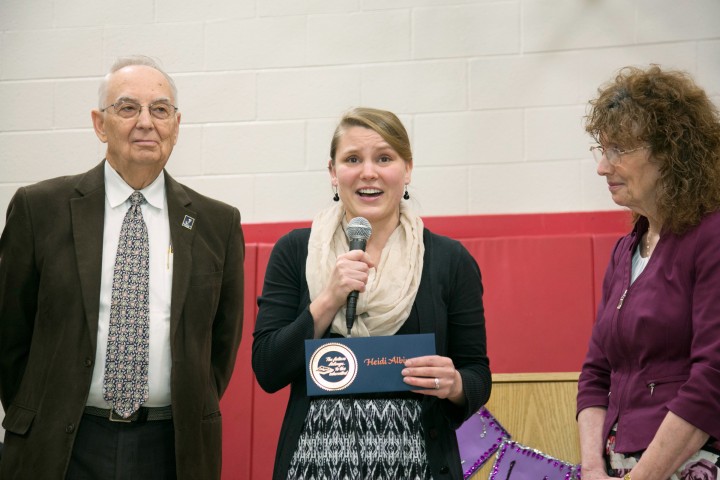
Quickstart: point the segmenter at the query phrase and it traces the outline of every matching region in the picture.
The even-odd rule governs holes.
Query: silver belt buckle
[[[130,423],[134,420],[132,420],[132,415],[129,417],[127,419],[117,415],[113,408],[111,408],[110,411],[108,419],[112,422],[125,423]]]

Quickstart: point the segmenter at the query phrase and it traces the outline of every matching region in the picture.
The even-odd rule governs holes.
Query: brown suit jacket
[[[7,414],[2,424],[6,430],[5,447],[0,468],[0,479],[64,479],[75,436],[88,395],[95,358],[98,320],[105,199],[103,162],[85,174],[52,179],[19,189],[8,207],[6,226],[0,239],[0,398]],[[237,209],[197,193],[173,180],[165,171],[171,240],[174,248],[170,338],[172,357],[171,390],[178,479],[218,479],[221,467],[221,416],[218,403],[231,377],[242,330],[244,241]],[[186,216],[194,218],[192,229],[181,226]]]

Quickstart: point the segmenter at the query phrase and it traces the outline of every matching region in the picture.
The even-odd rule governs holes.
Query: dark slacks
[[[65,480],[175,480],[176,474],[173,420],[150,421],[142,423],[113,423],[106,418],[84,414],[79,426],[67,474]]]

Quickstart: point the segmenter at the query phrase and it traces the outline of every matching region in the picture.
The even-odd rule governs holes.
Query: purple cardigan
[[[644,450],[652,440],[668,410],[707,433],[714,439],[720,438],[720,211],[705,217],[699,225],[680,236],[667,233],[662,235],[645,269],[631,286],[630,281],[632,255],[648,224],[645,218],[640,219],[632,232],[618,241],[613,251],[603,284],[603,294],[579,382],[577,412],[589,407],[606,407],[607,411],[602,437],[606,439],[612,426],[617,421],[616,451],[626,453]]]

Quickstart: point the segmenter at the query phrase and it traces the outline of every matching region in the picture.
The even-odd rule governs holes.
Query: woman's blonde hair
[[[406,130],[399,118],[392,112],[378,109],[362,107],[357,107],[350,110],[344,114],[335,130],[331,143],[330,152],[331,162],[334,166],[338,144],[346,129],[356,126],[371,129],[380,135],[390,146],[394,150],[408,163],[412,163],[412,153],[409,138]]]

